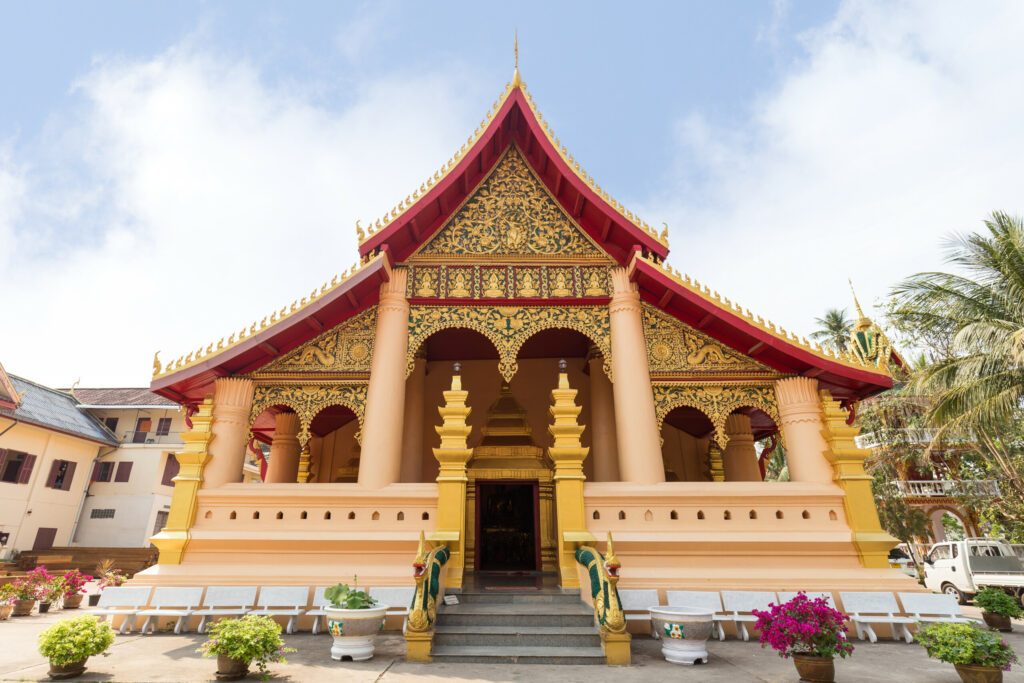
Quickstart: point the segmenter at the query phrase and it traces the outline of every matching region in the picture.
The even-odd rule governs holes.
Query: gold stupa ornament
[[[857,316],[851,336],[849,350],[852,355],[865,365],[872,364],[879,367],[887,368],[892,351],[892,344],[881,329],[869,318],[864,313],[854,290],[851,279],[850,286]]]

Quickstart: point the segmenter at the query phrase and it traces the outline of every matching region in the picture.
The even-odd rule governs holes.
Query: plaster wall
[[[665,464],[667,476],[675,475],[668,480],[676,481],[710,481],[706,474],[706,467],[705,460],[709,443],[707,438],[699,439],[665,422],[661,434],[663,459]]]
[[[118,439],[130,441],[140,418],[150,418],[151,426],[146,438],[156,443],[165,444],[175,444],[180,443],[180,433],[188,429],[184,424],[184,413],[178,408],[154,409],[120,408],[105,408],[95,409],[89,408],[89,412],[101,421],[111,417],[119,419],[114,432]],[[168,436],[155,435],[160,418],[172,418]]]
[[[0,530],[11,534],[6,548],[21,551],[32,549],[38,528],[56,528],[57,532],[53,545],[58,546],[70,546],[74,524],[80,509],[93,462],[101,448],[99,444],[24,423],[17,423],[0,438],[0,447],[24,452],[37,456],[28,484],[13,484],[0,482]],[[54,460],[67,460],[77,463],[69,491],[46,488],[45,483]],[[11,422],[2,418],[0,429],[6,428]]]
[[[358,420],[353,416],[350,422],[321,437],[314,436],[310,440],[310,455],[313,471],[316,475],[316,483],[328,483],[355,482],[355,477],[346,475],[342,470],[356,466],[360,453],[355,437],[359,429]]]
[[[87,497],[75,537],[74,545],[90,547],[149,547],[149,538],[153,535],[158,511],[170,511],[170,496],[161,496],[145,493],[140,495],[111,495]],[[114,517],[92,518],[91,514],[94,509],[114,510]]]

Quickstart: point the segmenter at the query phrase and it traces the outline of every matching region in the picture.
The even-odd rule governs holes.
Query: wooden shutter
[[[51,467],[45,483],[45,486],[49,488],[53,488],[55,483],[61,461],[56,459],[51,462]]]
[[[62,484],[61,489],[66,491],[70,490],[74,477],[77,463],[73,461],[67,462],[67,467]]]
[[[178,473],[180,469],[180,465],[174,453],[169,453],[166,461],[162,479],[161,481],[162,485],[172,486],[175,484],[172,480]]]
[[[125,461],[118,463],[114,480],[116,482],[129,482],[130,474],[134,463]]]
[[[26,484],[29,482],[36,459],[36,455],[27,454],[20,470],[17,483],[20,484]]]
[[[165,436],[169,434],[170,430],[171,422],[171,418],[159,418],[156,433],[159,436]]]
[[[94,461],[91,475],[90,482],[94,482],[98,480],[99,476],[100,466],[100,461]]]
[[[0,475],[1,477],[5,468],[8,455],[8,449],[0,448]]]

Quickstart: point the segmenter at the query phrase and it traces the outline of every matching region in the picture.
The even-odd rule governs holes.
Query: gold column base
[[[412,662],[428,663],[432,661],[431,653],[432,643],[434,632],[432,631],[420,632],[407,631],[405,637],[407,644],[407,649],[406,660]]]
[[[606,665],[613,666],[627,666],[631,665],[631,635],[628,633],[613,633],[602,630],[601,634],[602,644],[605,653]]]
[[[190,534],[188,530],[169,530],[165,529],[149,539],[151,543],[157,547],[159,552],[158,559],[158,564],[181,564],[185,549],[190,539]]]

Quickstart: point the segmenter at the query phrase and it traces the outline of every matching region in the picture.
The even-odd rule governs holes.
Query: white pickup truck
[[[964,540],[939,543],[933,545],[924,560],[925,586],[931,590],[953,595],[962,605],[983,587],[998,587],[1015,596],[1024,604],[1024,565],[1006,541],[978,538],[969,538]]]

